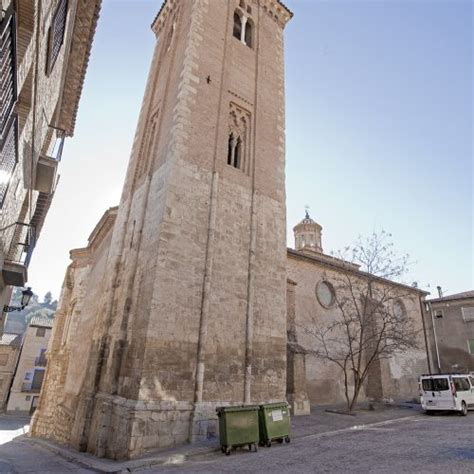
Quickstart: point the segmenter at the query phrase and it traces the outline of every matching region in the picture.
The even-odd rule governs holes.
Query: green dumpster
[[[217,407],[216,409],[219,420],[219,427],[220,443],[222,452],[229,456],[232,448],[240,446],[248,445],[249,450],[257,451],[259,440],[259,406],[229,406],[227,407]]]
[[[290,417],[288,404],[284,402],[261,405],[259,411],[260,443],[269,447],[271,446],[272,441],[277,441],[281,443],[284,441],[288,443],[290,442]]]

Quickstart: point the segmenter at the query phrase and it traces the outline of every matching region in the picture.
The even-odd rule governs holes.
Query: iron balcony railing
[[[22,264],[28,267],[31,259],[32,254],[36,244],[36,236],[35,227],[29,224],[22,222],[16,222],[16,223],[0,230],[0,237],[4,251],[4,260],[10,262]]]
[[[18,161],[18,117],[13,113],[8,122],[6,131],[2,135],[0,139],[0,208],[2,208],[5,200],[12,176]]]
[[[16,21],[13,9],[13,1],[10,6],[5,12],[0,12],[0,24],[0,140],[3,141],[14,105],[17,99],[16,47]]]

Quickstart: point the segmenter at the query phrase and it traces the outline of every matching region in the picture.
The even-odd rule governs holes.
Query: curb
[[[190,452],[156,455],[157,456],[142,459],[123,461],[103,460],[92,455],[81,453],[59,445],[51,441],[39,438],[24,437],[23,441],[34,444],[46,449],[79,466],[100,473],[110,473],[114,474],[131,472],[137,469],[150,468],[159,465],[171,465],[197,456],[220,452],[220,449],[214,447],[210,448],[200,448]]]

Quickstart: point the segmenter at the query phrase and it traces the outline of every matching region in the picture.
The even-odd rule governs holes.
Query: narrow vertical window
[[[233,36],[239,40],[241,40],[242,30],[242,24],[240,15],[236,12],[234,12],[234,21],[233,32]]]
[[[232,133],[230,133],[228,143],[228,159],[227,161],[228,165],[232,165],[233,163],[234,142],[234,137]]]
[[[242,141],[240,137],[238,137],[236,141],[234,157],[234,161],[233,166],[238,169],[242,168],[241,167],[242,149]]]
[[[246,24],[245,25],[245,43],[248,47],[252,48],[252,24],[250,20],[247,20]]]

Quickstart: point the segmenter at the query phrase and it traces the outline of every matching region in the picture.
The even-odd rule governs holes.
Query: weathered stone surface
[[[95,230],[83,255],[74,254],[70,271],[75,280],[71,291],[63,293],[54,340],[58,349],[32,430],[34,435],[47,436],[95,454],[115,458],[133,457],[149,449],[170,446],[216,432],[216,405],[285,400],[286,389],[286,283],[284,143],[283,27],[291,14],[276,0],[260,5],[250,1],[252,14],[241,8],[239,12],[252,18],[252,48],[233,36],[234,9],[239,8],[237,1],[167,1],[153,26],[158,36],[121,201],[112,229]],[[229,165],[229,128],[240,134],[238,167]],[[69,338],[60,350],[67,318],[74,303],[70,334],[82,335],[82,345]],[[76,412],[73,421],[53,409],[58,403]],[[59,435],[50,425],[69,423],[69,435]]]

